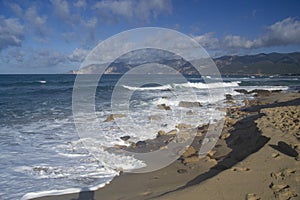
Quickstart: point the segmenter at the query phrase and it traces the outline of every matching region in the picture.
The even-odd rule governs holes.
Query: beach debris
[[[178,105],[180,107],[188,108],[195,107],[201,107],[202,106],[200,102],[194,102],[184,101],[180,101]]]
[[[109,122],[115,120],[113,119],[125,117],[127,116],[124,114],[110,114],[106,119],[104,122]]]

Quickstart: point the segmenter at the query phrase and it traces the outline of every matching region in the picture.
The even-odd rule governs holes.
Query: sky
[[[31,73],[35,74],[44,73],[64,73],[78,68],[90,50],[94,48],[100,42],[120,32],[135,28],[146,27],[162,27],[176,30],[190,36],[203,46],[212,57],[219,57],[225,55],[239,55],[277,52],[284,53],[300,51],[300,0],[294,0],[218,0],[106,0],[102,1],[88,0],[43,0],[37,1],[21,0],[17,1],[9,0],[0,0],[0,74]]]

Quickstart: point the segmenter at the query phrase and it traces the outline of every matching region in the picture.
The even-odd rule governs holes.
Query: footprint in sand
[[[297,197],[298,196],[296,192],[289,187],[291,186],[284,184],[277,184],[271,183],[269,187],[273,190],[274,195],[276,199],[290,199],[294,197]]]
[[[260,200],[262,199],[255,194],[251,193],[249,194],[247,194],[245,199],[248,200]]]
[[[277,180],[284,180],[288,177],[296,173],[296,170],[294,169],[286,168],[288,169],[284,169],[277,172],[273,172],[271,173],[271,177]]]
[[[250,169],[246,167],[234,167],[230,170],[237,172],[243,172],[250,171]]]

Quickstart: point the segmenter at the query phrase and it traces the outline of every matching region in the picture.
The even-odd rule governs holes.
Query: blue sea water
[[[0,175],[0,199],[19,199],[28,193],[51,190],[59,190],[71,188],[81,188],[95,186],[107,182],[119,173],[114,169],[122,167],[133,168],[140,167],[141,163],[133,158],[119,155],[112,155],[107,152],[103,151],[103,160],[96,159],[82,144],[81,139],[76,132],[72,112],[72,97],[73,87],[76,75],[0,75]],[[214,88],[219,86],[205,84],[201,78],[189,76],[186,83],[168,84],[162,86],[148,85],[142,88],[135,88],[128,85],[122,86],[129,91],[135,91],[131,105],[134,111],[132,117],[146,126],[148,122],[142,120],[157,112],[156,106],[163,103],[175,109],[180,101],[189,99],[189,92],[192,88],[201,98],[199,100],[204,106],[195,112],[205,115],[205,109],[213,109],[211,102],[207,102],[205,89],[209,87]],[[233,90],[239,88],[249,89],[264,89],[271,90],[280,89],[299,90],[300,84],[300,77],[278,76],[272,77],[225,76],[222,80],[226,82],[225,92],[234,95],[237,101],[242,102],[243,97]],[[110,102],[113,89],[121,75],[104,75],[98,85],[95,99],[97,115],[103,122],[111,112]],[[98,142],[100,146],[107,147],[117,144],[125,144],[119,137],[124,135],[113,122],[99,124],[104,139]],[[174,118],[163,120],[163,127],[160,121],[150,126],[154,129],[148,129],[146,133],[142,131],[131,133],[133,141],[155,137],[157,131],[161,129],[170,129],[179,122]],[[187,99],[176,99],[172,94],[173,89],[178,89]],[[224,104],[224,95],[212,103],[219,106]],[[201,121],[189,121],[194,125],[206,123],[205,118]]]

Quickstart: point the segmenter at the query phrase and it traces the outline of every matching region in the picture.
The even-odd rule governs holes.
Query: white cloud
[[[23,15],[23,10],[22,9],[18,4],[14,3],[9,3],[8,5],[17,16],[22,17]]]
[[[83,49],[79,48],[76,48],[68,57],[68,59],[72,62],[82,62],[90,51],[88,50]]]
[[[75,4],[74,2],[74,6],[80,8],[86,8],[87,4],[85,0],[78,0]]]
[[[222,46],[226,47],[227,48],[244,48],[246,49],[254,47],[254,46],[256,42],[251,40],[247,40],[246,38],[236,35],[227,35],[222,42]]]
[[[219,39],[215,37],[214,38],[214,33],[210,32],[199,36],[194,36],[193,39],[197,41],[201,46],[207,49],[212,50],[218,49],[220,48],[219,43]]]
[[[68,1],[64,0],[51,0],[52,5],[53,4],[54,13],[60,20],[64,20],[62,21],[70,24],[73,25],[73,24],[76,20],[75,17],[72,16],[70,12],[70,9]]]
[[[111,0],[109,1],[105,0],[103,1],[97,2],[94,7],[95,8],[97,9],[100,15],[108,20],[119,20],[123,18],[130,19],[140,20],[145,21],[149,20],[151,17],[155,17],[163,13],[168,13],[168,14],[172,12],[172,4],[170,0],[150,0],[152,1],[146,0],[124,0],[120,1],[116,0]]]
[[[228,35],[221,39],[214,37],[213,33],[208,33],[198,36],[194,36],[194,39],[198,42],[205,48],[212,50],[224,50],[228,52],[235,50],[244,49],[248,50],[267,47],[283,46],[290,45],[300,45],[300,21],[294,18],[288,18],[284,19],[273,24],[267,27],[265,32],[261,35],[256,38],[252,39],[248,39],[245,37],[238,35]]]
[[[37,12],[36,7],[30,7],[26,10],[25,17],[25,18],[28,24],[28,27],[33,28],[35,33],[39,36],[44,38],[47,33],[46,27],[47,17],[45,16],[39,16]]]
[[[274,46],[291,45],[300,44],[300,21],[294,18],[289,17],[272,25],[267,28],[268,31],[262,37],[257,40],[257,45],[264,46]]]
[[[21,44],[24,38],[24,29],[23,25],[20,24],[18,19],[13,18],[9,18],[7,19],[1,16],[0,17],[0,52],[4,49],[10,46],[21,46]]]

